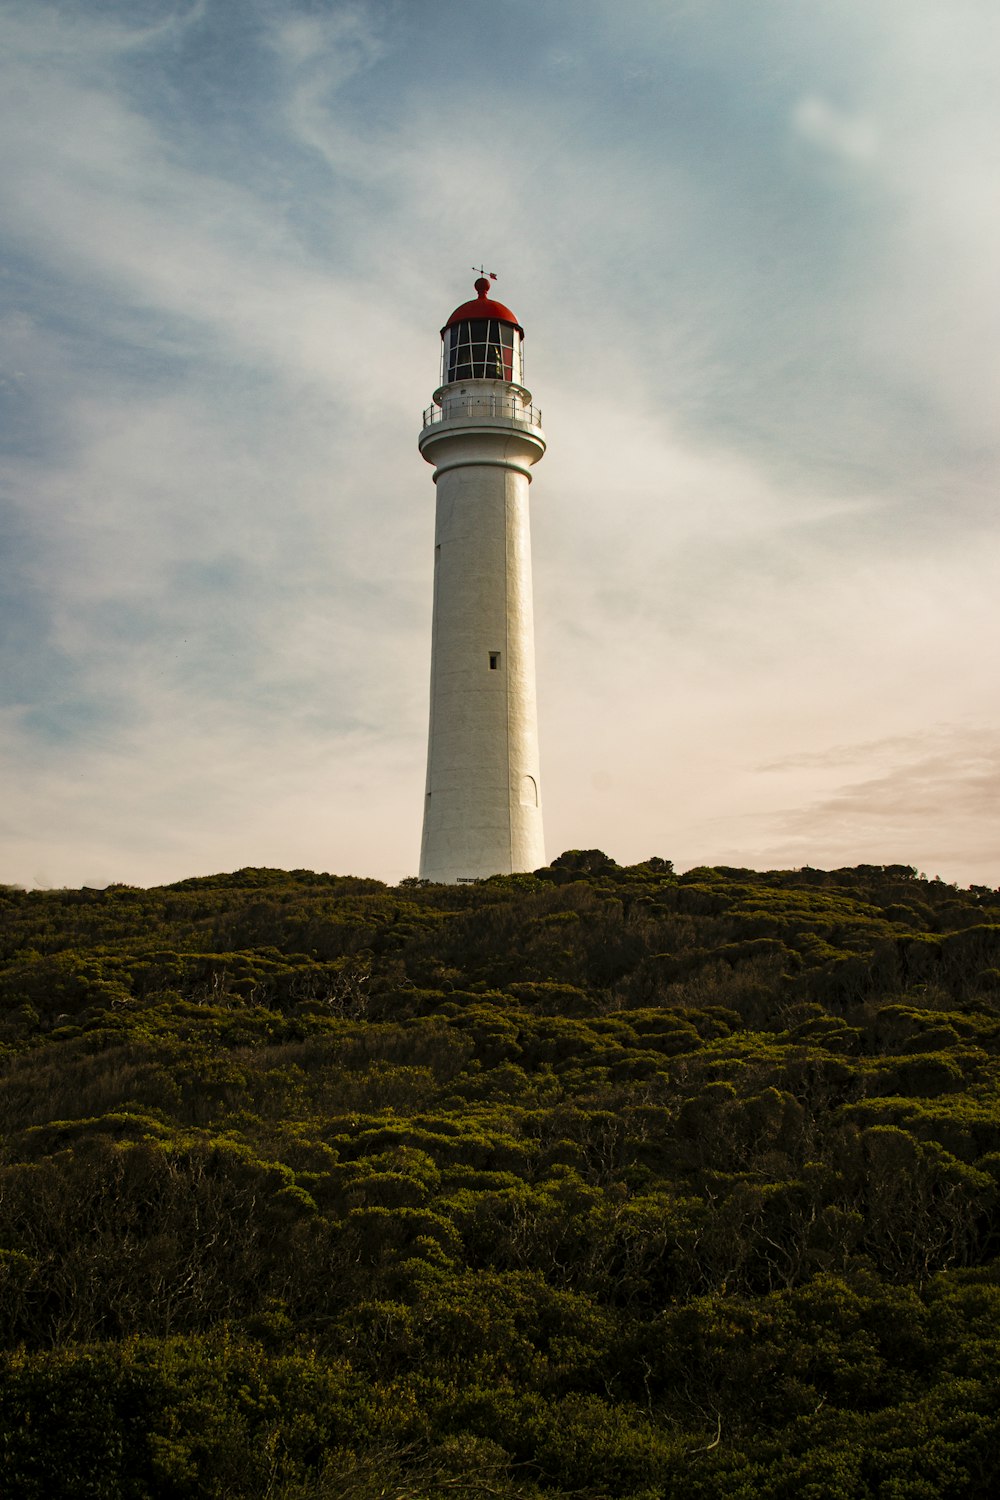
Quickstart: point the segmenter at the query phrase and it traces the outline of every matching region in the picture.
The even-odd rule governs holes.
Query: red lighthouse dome
[[[446,329],[461,321],[485,318],[493,318],[514,326],[523,339],[523,331],[512,311],[504,305],[489,297],[490,283],[484,276],[475,281],[474,287],[478,295],[476,299],[463,304],[455,310],[447,321],[442,332],[442,337]]]
[[[510,383],[520,383],[522,376],[521,342],[525,333],[511,310],[489,296],[490,282],[484,275],[475,281],[476,299],[460,305],[451,315],[442,329],[443,351],[442,385],[474,379],[500,380]]]

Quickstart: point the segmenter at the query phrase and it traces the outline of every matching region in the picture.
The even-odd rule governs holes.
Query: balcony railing
[[[457,418],[503,419],[524,426],[541,427],[541,410],[533,405],[526,405],[512,397],[485,396],[447,397],[443,406],[432,405],[423,412],[423,427]]]

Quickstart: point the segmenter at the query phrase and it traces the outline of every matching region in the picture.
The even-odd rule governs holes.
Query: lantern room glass
[[[452,325],[445,330],[442,383],[447,384],[474,379],[486,379],[518,384],[522,381],[521,334],[513,324],[491,318],[466,320]]]

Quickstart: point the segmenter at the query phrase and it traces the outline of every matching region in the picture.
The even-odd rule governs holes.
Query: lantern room
[[[446,385],[477,378],[521,385],[523,377],[522,345],[523,331],[512,312],[502,304],[489,297],[490,281],[481,276],[475,283],[477,298],[462,305],[452,314],[441,333],[443,343],[441,384]]]

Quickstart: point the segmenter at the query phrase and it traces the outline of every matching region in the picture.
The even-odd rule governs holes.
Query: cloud
[[[763,772],[783,772],[791,769],[840,767],[859,762],[870,762],[873,758],[904,757],[913,754],[914,750],[922,750],[933,737],[947,735],[948,731],[936,726],[925,731],[890,736],[880,740],[825,746],[819,750],[792,753],[757,768]]]
[[[13,879],[167,878],[234,863],[280,863],[413,873],[425,727],[433,484],[415,452],[416,426],[437,380],[437,330],[484,254],[527,329],[528,379],[544,412],[551,448],[535,479],[533,508],[545,805],[551,851],[583,842],[625,857],[853,862],[910,836],[949,871],[984,870],[995,785],[980,765],[996,624],[995,518],[997,355],[990,324],[1000,220],[987,184],[999,110],[986,79],[992,22],[979,7],[836,5],[820,14],[772,0],[719,26],[715,8],[578,6],[572,19],[531,8],[276,5],[7,6],[0,112],[7,145],[3,219],[10,269],[1,333],[11,374],[0,392],[11,440],[0,471],[8,549],[3,764],[22,794],[9,819],[5,872]],[[484,24],[500,68],[481,68]]]
[[[869,772],[837,785],[768,820],[772,851],[780,859],[795,861],[805,850],[818,847],[829,851],[828,858],[854,864],[870,856],[884,862],[894,849],[900,860],[949,876],[996,885],[995,827],[1000,813],[1000,731],[945,724],[926,735],[885,741],[850,751],[850,758]]]
[[[875,155],[878,143],[877,130],[871,120],[855,116],[838,109],[825,100],[814,96],[804,96],[795,107],[792,118],[795,130],[806,139],[853,163],[865,162]]]

